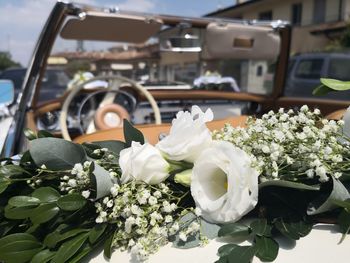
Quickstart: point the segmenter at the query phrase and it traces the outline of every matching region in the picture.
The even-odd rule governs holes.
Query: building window
[[[259,15],[258,19],[261,20],[266,20],[271,21],[272,19],[272,11],[267,11],[265,12],[259,13]]]
[[[301,25],[302,17],[302,3],[292,4],[292,14],[291,19],[292,25]]]
[[[313,18],[313,22],[317,24],[317,23],[321,23],[325,22],[326,8],[326,0],[314,0]]]

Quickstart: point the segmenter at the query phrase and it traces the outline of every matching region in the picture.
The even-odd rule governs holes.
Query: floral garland
[[[18,158],[3,159],[0,169],[0,262],[79,262],[103,244],[105,256],[110,257],[113,249],[126,250],[140,261],[145,261],[161,247],[170,242],[177,248],[189,248],[206,245],[213,238],[239,237],[252,243],[248,246],[228,243],[218,249],[218,263],[250,262],[254,256],[263,261],[273,262],[278,254],[279,246],[274,238],[276,234],[295,240],[308,235],[314,224],[324,221],[339,225],[344,238],[350,228],[350,195],[347,188],[350,177],[350,147],[349,138],[343,134],[344,121],[329,121],[321,117],[319,110],[310,111],[305,105],[298,112],[281,110],[263,115],[261,119],[249,117],[246,128],[235,128],[227,124],[221,131],[210,132],[205,124],[213,119],[212,110],[202,111],[194,105],[191,112],[179,112],[173,121],[169,134],[155,146],[145,142],[142,133],[125,121],[124,126],[125,141],[108,141],[88,143],[81,145],[55,138],[48,132],[40,131],[36,134],[27,129],[26,136],[31,141],[30,149]],[[250,218],[250,224],[244,224],[242,219]]]

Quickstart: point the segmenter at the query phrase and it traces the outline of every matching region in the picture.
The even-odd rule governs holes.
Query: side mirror
[[[12,81],[10,80],[0,80],[0,106],[7,106],[13,103],[15,95],[14,89],[14,85]]]

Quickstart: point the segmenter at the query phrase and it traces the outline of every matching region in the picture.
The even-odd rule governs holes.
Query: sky
[[[0,0],[0,51],[9,51],[15,61],[19,61],[25,67],[28,62],[41,29],[47,18],[56,0]],[[122,10],[128,10],[167,14],[187,16],[201,16],[218,9],[233,5],[236,0],[76,0],[75,2],[90,4],[95,6],[110,7],[117,6]]]

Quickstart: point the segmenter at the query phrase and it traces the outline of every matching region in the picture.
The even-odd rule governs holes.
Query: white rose
[[[202,150],[208,147],[212,141],[211,134],[205,123],[213,120],[213,112],[209,108],[204,114],[198,106],[193,106],[191,113],[187,111],[181,111],[177,113],[176,118],[172,122],[172,126],[169,135],[159,142],[156,147],[166,154],[168,159],[179,161],[183,160],[193,162],[198,157]]]
[[[221,223],[234,222],[238,220],[250,211],[256,206],[258,198],[258,177],[259,173],[251,167],[251,159],[247,153],[228,142],[222,141],[214,141],[211,147],[203,151],[194,164],[191,186],[191,193],[197,206],[200,210],[203,218],[211,222]]]
[[[122,171],[121,182],[126,183],[132,180],[141,181],[150,184],[158,184],[166,179],[169,175],[168,170],[169,170],[169,166],[168,162],[164,159],[158,149],[151,145],[147,143],[142,145],[137,142],[132,142],[131,147],[124,149],[120,152],[119,165]]]

